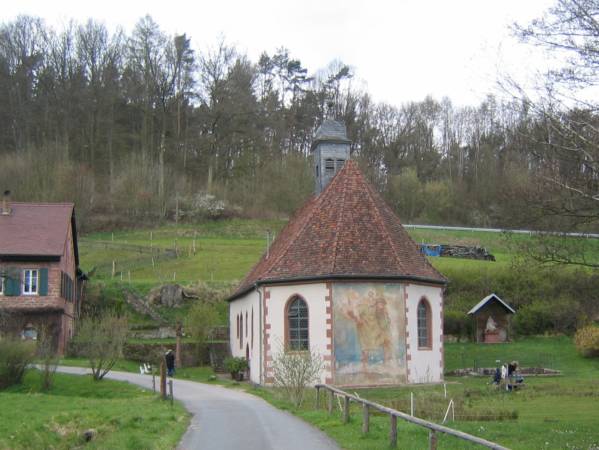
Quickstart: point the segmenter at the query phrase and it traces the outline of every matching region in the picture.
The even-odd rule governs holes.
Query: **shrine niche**
[[[511,316],[516,313],[514,309],[495,294],[491,294],[482,300],[467,313],[474,318],[475,326],[475,341],[481,343],[501,343],[508,342],[510,338],[510,330]]]

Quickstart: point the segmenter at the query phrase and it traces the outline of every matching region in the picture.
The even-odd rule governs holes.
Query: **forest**
[[[524,41],[570,53],[562,70],[547,74],[547,89],[541,96],[529,96],[510,82],[503,83],[505,96],[488,96],[479,106],[456,106],[449,98],[425,100],[397,105],[375,102],[355,81],[359,69],[334,60],[328,67],[314,70],[284,48],[253,61],[223,38],[202,51],[192,48],[190,35],[166,35],[150,16],[143,17],[129,34],[91,19],[85,23],[71,22],[58,31],[39,18],[23,15],[0,26],[0,189],[11,191],[13,201],[75,201],[80,229],[87,231],[169,220],[183,221],[234,216],[264,218],[288,217],[313,191],[310,146],[314,132],[325,117],[345,122],[352,145],[352,157],[405,223],[534,228],[540,230],[599,231],[598,192],[599,120],[594,102],[564,101],[555,93],[565,85],[573,97],[581,85],[596,85],[596,64],[599,59],[597,22],[588,23],[579,8],[594,7],[590,18],[598,17],[592,1],[561,1],[548,18],[513,30]],[[570,15],[569,29],[558,19]]]

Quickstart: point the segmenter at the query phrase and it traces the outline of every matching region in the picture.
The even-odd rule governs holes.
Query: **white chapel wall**
[[[256,290],[252,290],[251,292],[231,302],[229,308],[229,321],[230,343],[232,356],[245,358],[247,349],[249,349],[250,379],[252,382],[259,383],[260,371],[260,322],[259,295]],[[238,336],[237,331],[237,319],[242,316],[243,318],[243,325],[242,336]]]
[[[323,357],[325,368],[322,373],[320,382],[330,382],[331,372],[331,360],[330,337],[331,329],[330,314],[327,310],[329,290],[326,283],[315,283],[311,284],[299,284],[293,285],[271,286],[264,288],[268,293],[266,297],[265,348],[265,354],[268,365],[276,353],[280,351],[285,342],[285,308],[288,301],[295,295],[299,295],[307,302],[309,318],[309,341],[311,349]],[[267,383],[272,381],[272,373],[269,367],[267,373]]]
[[[443,322],[442,318],[443,304],[442,288],[438,287],[409,283],[405,285],[406,295],[408,339],[408,382],[413,383],[428,383],[439,382],[443,380],[443,343],[442,332]],[[430,350],[418,348],[417,308],[421,298],[426,298],[431,308],[431,328],[432,345]]]

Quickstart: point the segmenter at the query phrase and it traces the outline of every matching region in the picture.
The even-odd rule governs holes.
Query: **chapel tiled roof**
[[[309,279],[356,278],[409,279],[440,284],[446,283],[446,279],[428,262],[402,226],[399,219],[365,179],[355,162],[349,160],[320,195],[311,197],[293,217],[271,245],[268,256],[264,255],[240,284],[230,299],[236,298],[253,287],[254,283],[262,283]]]
[[[63,255],[69,228],[74,226],[73,215],[74,205],[70,203],[31,203],[10,202],[10,215],[0,215],[0,257],[33,256],[54,257]]]

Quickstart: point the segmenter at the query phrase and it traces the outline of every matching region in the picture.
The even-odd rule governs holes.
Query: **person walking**
[[[173,352],[169,349],[165,354],[165,358],[167,369],[167,374],[170,378],[174,375],[175,371],[175,356]]]

